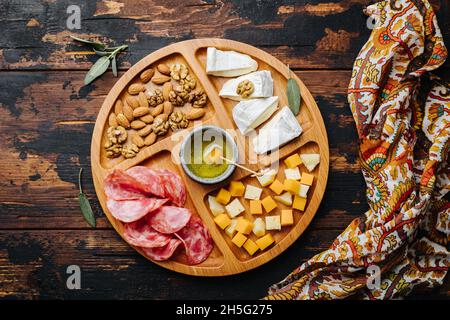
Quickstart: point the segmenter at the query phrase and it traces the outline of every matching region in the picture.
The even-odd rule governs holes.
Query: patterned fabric
[[[450,264],[449,244],[450,234],[450,203],[445,197],[450,188],[449,152],[450,118],[450,86],[430,73],[444,63],[447,53],[433,10],[427,1],[415,0],[382,1],[367,8],[366,12],[376,17],[379,22],[355,62],[348,92],[348,97],[360,140],[360,160],[367,187],[367,200],[370,208],[363,217],[355,219],[327,250],[315,256],[295,270],[281,282],[272,286],[266,299],[341,299],[347,297],[369,299],[392,299],[407,295],[417,286],[433,287],[442,284]],[[368,268],[376,265],[380,269],[379,286],[374,277],[369,277]]]

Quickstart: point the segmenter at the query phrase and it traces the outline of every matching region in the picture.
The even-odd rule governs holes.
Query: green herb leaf
[[[95,49],[93,49],[95,53],[99,56],[106,56],[110,55],[110,52],[104,51],[99,51]]]
[[[115,54],[112,58],[112,62],[111,63],[113,75],[116,77],[118,76],[117,65],[116,56]]]
[[[102,43],[96,41],[88,40],[80,38],[70,35],[71,38],[77,41],[91,46],[96,50],[101,51],[103,51],[108,47]]]
[[[295,79],[291,78],[290,74],[291,72],[289,68],[289,78],[287,82],[287,86],[286,90],[287,94],[288,102],[289,107],[295,116],[297,116],[299,112],[300,108],[301,100],[301,96],[300,89]]]
[[[84,169],[80,168],[78,179],[79,189],[79,196],[78,194],[79,204],[80,208],[85,219],[89,224],[90,225],[95,228],[96,226],[96,220],[88,199],[86,195],[83,193],[81,183],[81,175],[83,170]]]
[[[84,84],[87,85],[93,81],[98,77],[105,73],[109,66],[110,62],[110,56],[102,56],[102,57],[98,59],[88,72],[86,75],[84,80]]]

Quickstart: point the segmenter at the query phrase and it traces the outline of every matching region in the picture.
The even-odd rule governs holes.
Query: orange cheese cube
[[[294,221],[293,217],[293,213],[292,210],[282,210],[281,213],[281,226],[286,226],[293,225]]]
[[[307,201],[307,199],[305,198],[300,197],[296,195],[294,198],[293,205],[291,206],[295,209],[302,211],[304,211]]]
[[[226,228],[231,223],[231,219],[229,218],[227,214],[218,214],[214,219],[215,222],[222,230]]]
[[[238,233],[233,237],[232,241],[236,246],[241,247],[246,242],[247,238],[246,236],[240,233]]]
[[[284,191],[284,187],[282,183],[277,179],[270,185],[270,187],[269,188],[278,195],[280,194]]]
[[[271,196],[266,196],[261,202],[263,206],[267,213],[271,212],[271,211],[277,207],[277,204]]]
[[[257,244],[253,241],[250,239],[248,239],[244,244],[243,246],[247,252],[251,255],[253,255],[259,248]]]
[[[268,233],[262,237],[256,240],[256,243],[261,250],[263,250],[270,246],[273,242],[274,244],[274,240],[271,234]]]
[[[244,218],[240,218],[237,220],[236,231],[238,231],[238,232],[246,235],[250,234],[253,228],[253,223],[250,221]]]
[[[300,183],[306,185],[311,186],[313,182],[314,178],[314,175],[307,173],[303,173],[301,177]]]
[[[284,182],[284,188],[285,190],[290,192],[294,194],[298,194],[300,187],[300,182],[296,180],[288,179],[287,178]]]
[[[229,202],[231,198],[231,193],[227,190],[222,188],[219,192],[216,197],[216,201],[220,203],[220,204],[227,205]]]
[[[229,193],[230,191],[231,196],[236,197],[240,197],[244,195],[245,187],[243,183],[239,181],[231,181],[230,184]]]
[[[262,214],[262,207],[261,200],[250,200],[250,213],[253,214]]]
[[[294,168],[302,164],[302,161],[298,153],[295,153],[284,160],[284,162],[288,168]]]

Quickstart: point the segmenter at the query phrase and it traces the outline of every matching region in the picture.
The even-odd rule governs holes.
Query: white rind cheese
[[[273,96],[273,80],[270,71],[262,70],[263,71],[258,71],[233,79],[228,80],[223,86],[219,93],[220,97],[227,98],[237,101],[253,99],[258,98],[265,98]],[[253,93],[249,97],[244,99],[241,95],[239,95],[236,91],[238,84],[244,80],[248,80],[252,82],[254,87]]]
[[[310,186],[302,184],[300,186],[299,193],[299,197],[306,198],[307,198],[307,196]]]
[[[219,203],[216,201],[215,197],[212,196],[208,196],[208,199],[209,207],[213,215],[216,216],[225,212],[225,208]]]
[[[298,121],[289,108],[290,107],[285,106],[266,124],[261,128],[258,135],[253,139],[254,151],[258,154],[262,154],[276,149],[297,137],[302,133],[302,129]]]
[[[276,216],[266,216],[265,218],[266,230],[281,230],[281,219],[279,215],[274,215]]]
[[[300,157],[303,163],[309,172],[313,171],[314,169],[320,161],[320,154],[301,154]]]
[[[225,207],[227,212],[231,218],[233,218],[237,216],[241,213],[245,211],[245,209],[239,200],[240,199],[235,199]]]
[[[231,238],[233,237],[236,231],[235,229],[237,225],[237,219],[232,219],[229,226],[225,229],[225,233]]]
[[[289,168],[288,168],[284,170],[286,179],[296,180],[300,180],[301,179],[301,175],[300,171],[298,167],[296,167],[291,169]]]
[[[262,193],[262,189],[254,186],[252,185],[247,185],[246,188],[244,196],[245,199],[254,200],[259,200]]]
[[[277,110],[279,98],[276,96],[267,98],[246,100],[239,103],[234,107],[232,112],[234,120],[241,133],[245,135],[255,129],[264,122],[270,118],[273,113]]]
[[[266,231],[266,226],[263,219],[262,218],[258,218],[254,220],[253,224],[253,228],[252,232],[256,235],[254,236],[260,237],[264,236]]]
[[[233,51],[222,51],[212,47],[207,48],[207,55],[206,70],[207,74],[216,76],[227,77],[235,77],[243,75],[258,70],[258,63],[253,59],[250,56]]]
[[[273,169],[266,169],[262,171],[260,171],[264,174],[260,176],[256,176],[257,179],[262,187],[268,186],[269,185],[274,181],[277,174],[277,171]]]

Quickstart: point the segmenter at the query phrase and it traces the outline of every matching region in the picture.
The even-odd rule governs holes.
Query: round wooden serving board
[[[301,88],[302,103],[298,119],[303,131],[300,136],[281,148],[278,152],[252,162],[249,158],[249,139],[238,133],[234,133],[242,163],[255,170],[265,167],[275,161],[279,161],[278,179],[284,180],[284,164],[282,160],[295,152],[306,153],[320,153],[321,161],[313,172],[315,179],[308,195],[308,202],[304,212],[294,210],[294,225],[290,227],[283,227],[281,231],[271,232],[276,243],[264,251],[260,251],[251,257],[245,250],[234,245],[231,240],[214,222],[207,203],[207,195],[214,194],[222,187],[227,187],[229,180],[240,180],[245,184],[259,185],[255,178],[238,168],[227,182],[210,186],[200,184],[190,179],[183,171],[179,162],[179,147],[184,136],[197,125],[210,124],[238,132],[231,115],[232,109],[236,102],[219,97],[218,93],[224,82],[230,79],[206,75],[206,51],[208,47],[215,47],[221,50],[232,50],[249,55],[259,62],[258,70],[270,70],[274,81],[274,94],[280,98],[279,108],[287,105],[286,84],[289,74],[287,66],[269,54],[252,46],[235,41],[219,39],[200,39],[186,41],[170,45],[148,55],[133,66],[119,79],[107,96],[98,115],[94,129],[91,150],[92,172],[97,196],[108,219],[119,234],[123,235],[123,226],[121,222],[112,217],[106,206],[106,199],[104,191],[104,178],[113,168],[127,169],[133,166],[140,165],[156,168],[165,168],[179,174],[185,183],[188,195],[186,207],[201,218],[208,229],[214,241],[214,248],[207,260],[198,265],[187,265],[184,254],[179,254],[164,262],[155,262],[162,267],[183,273],[198,276],[222,276],[240,273],[257,267],[273,259],[286,249],[303,233],[316,213],[324,193],[328,176],[329,160],[328,139],[321,114],[311,94],[300,79],[291,73]],[[151,67],[155,68],[160,63],[172,64],[177,62],[186,64],[197,80],[197,88],[203,88],[208,97],[205,116],[198,121],[191,122],[187,129],[159,137],[155,144],[140,150],[136,157],[129,159],[121,157],[114,159],[107,158],[103,146],[106,140],[106,131],[108,127],[108,117],[118,98],[124,99],[128,94],[126,90],[130,84],[140,82],[139,75],[144,69]],[[253,220],[248,209],[248,200],[241,199],[247,210],[243,215]],[[281,205],[269,214],[277,214],[285,207]],[[268,188],[264,188],[262,198],[269,194],[274,195]],[[134,248],[140,253],[145,256],[140,248]],[[306,172],[305,168],[301,165],[301,171]],[[150,83],[149,87],[158,87]]]

